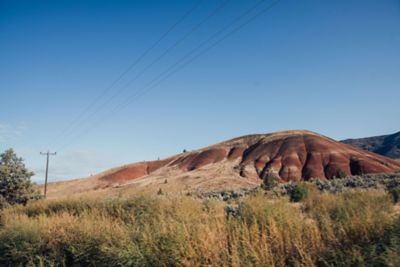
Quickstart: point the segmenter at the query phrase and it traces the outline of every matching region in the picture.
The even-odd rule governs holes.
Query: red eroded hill
[[[108,173],[100,177],[100,180],[106,181],[114,183],[124,183],[134,179],[148,175],[169,163],[169,160],[160,160],[156,161],[152,161],[142,162],[131,164],[125,167],[123,167],[118,170],[114,172]]]
[[[400,169],[400,162],[370,152],[364,151],[312,132],[295,130],[266,134],[243,136],[202,149],[177,155],[164,160],[135,163],[104,176],[100,179],[112,183],[125,183],[140,178],[144,179],[153,176],[168,178],[174,176],[190,176],[197,172],[208,179],[236,174],[236,179],[244,178],[250,179],[263,178],[267,173],[272,172],[279,176],[282,181],[293,181],[306,180],[313,178],[330,179],[341,173],[351,175],[392,172]]]

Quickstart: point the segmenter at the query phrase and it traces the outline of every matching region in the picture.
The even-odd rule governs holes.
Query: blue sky
[[[168,156],[186,149],[194,149],[244,134],[263,133],[287,129],[309,129],[337,139],[369,136],[399,131],[400,67],[400,1],[391,0],[355,1],[283,0],[222,41],[139,98],[134,96],[178,60],[258,2],[254,0],[208,1],[10,1],[0,0],[0,151],[11,147],[26,160],[27,166],[36,172],[35,181],[42,181],[45,158],[39,155],[39,151],[57,151],[58,155],[51,159],[50,180],[74,178],[89,175],[116,165]],[[113,87],[98,100],[75,127],[68,127],[85,109],[95,99],[189,10],[193,11],[152,49]],[[266,0],[224,34],[269,5],[272,1]],[[131,98],[135,100],[123,109],[115,108]],[[134,82],[128,82],[141,73]]]

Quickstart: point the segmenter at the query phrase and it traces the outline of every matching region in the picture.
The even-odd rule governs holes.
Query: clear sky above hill
[[[42,181],[45,158],[38,153],[49,149],[59,154],[51,159],[50,180],[86,176],[107,168],[136,161],[154,159],[197,148],[244,134],[269,132],[287,129],[307,129],[338,139],[369,136],[397,132],[400,127],[400,2],[395,0],[350,1],[282,0],[268,10],[271,1],[196,1],[1,1],[0,2],[0,149],[13,148],[37,174],[35,180]],[[202,45],[198,56],[191,62],[190,52]],[[174,64],[187,55],[189,63],[181,67]],[[159,76],[169,70],[174,71],[171,76]]]

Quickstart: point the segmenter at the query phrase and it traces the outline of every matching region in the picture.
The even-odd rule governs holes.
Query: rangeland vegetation
[[[40,200],[24,205],[17,205],[1,210],[0,243],[0,266],[7,266],[282,266],[400,266],[400,218],[393,195],[382,189],[352,189],[336,193],[319,191],[314,183],[302,184],[299,202],[291,202],[289,196],[274,196],[261,190],[242,198],[229,200],[229,203],[220,200],[204,199],[189,196],[177,197],[162,195],[107,199],[77,198],[50,201]],[[228,205],[235,212],[227,212]],[[304,187],[308,194],[302,194]]]

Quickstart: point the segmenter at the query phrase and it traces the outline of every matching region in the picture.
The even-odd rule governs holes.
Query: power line
[[[188,55],[193,54],[197,48],[201,47],[210,40],[214,38],[213,36],[201,44],[179,60],[171,67],[162,73],[155,79],[149,83],[147,85],[141,92],[137,95],[132,96],[128,99],[122,104],[118,106],[119,110],[124,108],[159,85],[161,83],[177,72],[185,67],[210,50],[216,46],[221,42],[238,31],[242,28],[247,25],[254,20],[259,16],[267,11],[277,4],[281,0],[277,0],[250,18],[245,22],[241,24],[229,32],[209,46],[202,50],[194,56],[185,61]]]
[[[248,15],[263,2],[266,0],[261,0],[261,1],[252,6],[251,8],[237,17],[230,23],[215,33],[209,38],[179,60],[176,63],[150,82],[146,88],[137,94],[131,95],[131,97],[113,109],[110,113],[105,114],[109,116],[101,118],[94,123],[82,133],[75,138],[77,138],[86,134],[94,127],[99,125],[101,122],[115,114],[117,112],[141,97],[153,89],[165,80],[195,60],[202,55],[239,30],[270,9],[277,4],[280,0],[275,1],[271,4],[266,7],[232,30],[219,39],[210,46],[206,48],[196,55],[188,60],[183,64],[179,66],[180,63],[195,52],[217,36],[228,29]],[[68,144],[67,144],[61,148],[66,148]],[[174,69],[178,64],[178,68]],[[152,85],[155,81],[156,83]],[[165,77],[161,76],[165,75]]]
[[[173,64],[170,68],[163,72],[149,83],[147,85],[144,89],[137,94],[132,95],[124,102],[114,108],[111,112],[107,114],[109,117],[104,117],[97,121],[79,135],[75,136],[78,138],[86,134],[93,128],[101,123],[101,122],[110,117],[120,110],[124,108],[150,91],[174,74],[185,67],[229,37],[250,23],[254,20],[261,15],[265,13],[276,5],[280,0],[273,1],[272,3],[230,31],[216,41],[187,60],[186,59],[195,53],[210,41],[220,34],[228,29],[240,21],[246,16],[250,14],[256,8],[266,0],[262,0],[236,18],[230,23],[215,33],[209,38],[179,60]],[[62,149],[67,148],[68,143],[61,148]]]
[[[71,128],[73,129],[75,125],[80,123],[81,119],[86,116],[86,115],[91,109],[93,107],[119,82],[145,57],[157,46],[181,23],[195,11],[199,7],[203,0],[199,0],[181,17],[166,31],[149,47],[131,64],[108,86],[91,102],[84,108],[82,112],[77,115],[64,129],[61,133],[59,137],[65,136],[65,133],[71,132]]]
[[[209,38],[176,62],[170,67],[146,85],[145,89],[141,93],[150,89],[157,85],[184,67],[192,62],[196,59],[210,50],[218,44],[248,24],[253,20],[263,13],[264,13],[269,9],[273,7],[279,0],[273,3],[269,6],[261,11],[244,23],[240,25],[226,34],[211,45],[202,50],[193,57],[189,58],[189,57],[198,51],[202,47],[210,41],[233,25],[234,23],[231,23],[220,30],[214,34]],[[127,103],[131,101],[133,97],[126,101]],[[240,19],[244,18],[240,15]],[[235,21],[236,24],[237,21],[238,17]],[[164,74],[167,76],[163,78]],[[248,14],[250,10],[248,10],[247,15]],[[255,9],[253,7],[251,10]],[[179,66],[182,62],[183,64]],[[155,84],[152,86],[153,82]],[[262,0],[260,3],[264,1]],[[187,60],[185,59],[190,58]]]
[[[193,33],[200,29],[201,26],[217,14],[228,4],[230,0],[225,0],[219,5],[210,13],[202,20],[193,27],[179,39],[166,49],[154,60],[149,64],[144,67],[137,75],[126,84],[114,93],[111,97],[107,99],[103,102],[91,113],[78,124],[73,128],[79,128],[79,126],[83,124],[84,121],[89,119],[93,117],[97,114],[107,105],[114,99],[120,95],[130,85],[140,78],[144,73],[157,63],[189,37]]]

